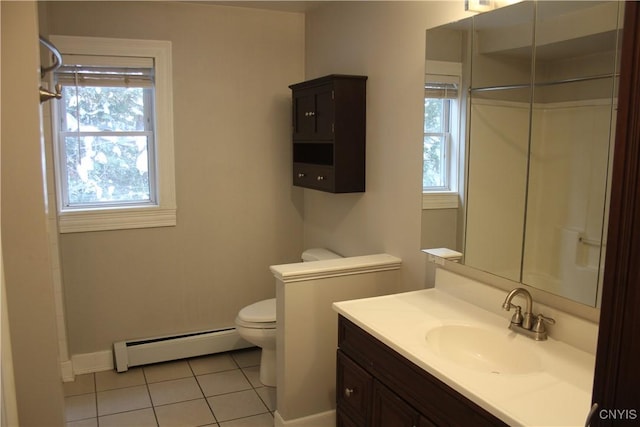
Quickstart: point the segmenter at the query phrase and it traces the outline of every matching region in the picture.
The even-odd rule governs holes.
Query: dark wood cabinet
[[[391,426],[402,427],[417,427],[420,420],[420,414],[412,407],[390,390],[379,382],[375,381],[373,389],[373,395],[371,423],[372,427],[387,427]]]
[[[366,110],[366,76],[330,75],[320,78],[291,85],[292,99],[293,185],[334,193],[365,192]]]
[[[638,222],[640,218],[640,2],[626,1],[625,8],[617,120],[609,221],[599,331],[594,383],[593,401],[599,405],[591,421],[591,426],[637,426],[640,419],[640,393],[637,388],[640,381],[640,342],[638,331],[640,327],[640,237]]]
[[[337,426],[397,427],[474,426],[506,426],[506,424],[375,338],[344,317],[339,316],[336,386]]]

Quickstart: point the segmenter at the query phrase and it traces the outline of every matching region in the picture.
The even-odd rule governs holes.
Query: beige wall
[[[442,247],[460,251],[462,247],[459,241],[462,233],[458,233],[458,213],[459,209],[423,209],[421,216],[421,249],[436,248]]]
[[[424,2],[335,2],[312,10],[306,16],[306,77],[311,78],[332,73],[357,74],[367,75],[367,191],[362,194],[332,195],[305,189],[304,239],[307,246],[326,246],[348,256],[384,252],[403,258],[402,280],[398,290],[421,289],[429,279],[425,266],[426,260],[421,251],[421,179],[423,94],[426,29],[468,16],[462,2],[428,1]]]
[[[229,326],[240,308],[257,300],[275,296],[275,284],[268,265],[298,261],[302,248],[302,190],[291,188],[290,141],[290,91],[287,85],[304,79],[304,14],[171,2],[44,2],[41,12],[51,34],[168,40],[172,42],[174,87],[174,121],[178,223],[177,227],[70,234],[62,234],[60,242],[71,355],[108,350],[114,341]]]
[[[336,349],[338,345],[338,317],[332,307],[334,302],[370,297],[393,293],[402,265],[387,266],[371,265],[369,272],[364,269],[357,274],[340,275],[340,270],[332,275],[330,271],[323,277],[300,281],[277,280],[278,316],[277,342],[277,413],[286,423],[335,409],[336,395],[335,385],[336,371]],[[306,425],[329,426],[318,421]],[[317,277],[319,270],[314,270]]]
[[[1,50],[2,54],[1,87],[2,96],[1,119],[1,138],[2,248],[17,402],[20,426],[60,426],[64,424],[62,388],[59,365],[53,287],[49,261],[44,190],[41,159],[40,116],[38,100],[39,66],[37,18],[36,4],[32,2],[3,2],[1,4]]]

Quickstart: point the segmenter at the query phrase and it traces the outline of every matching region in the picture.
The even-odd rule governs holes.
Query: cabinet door
[[[310,88],[296,90],[293,94],[293,139],[296,141],[310,141],[333,140],[334,120],[333,88],[332,84],[327,84]]]
[[[421,427],[438,427],[438,425],[423,416],[420,416],[419,418],[419,422],[418,426]]]
[[[319,140],[332,140],[334,137],[334,113],[335,111],[334,104],[333,85],[326,85],[319,88],[316,94],[316,112],[315,116],[316,122],[315,137]]]
[[[336,427],[365,427],[366,424],[360,423],[360,424],[355,421],[352,419],[341,410],[339,408],[336,412]]]
[[[302,89],[293,93],[293,139],[311,139],[315,131],[315,91],[311,89]]]
[[[403,400],[390,390],[377,381],[374,381],[373,396],[372,427],[416,427],[424,425],[428,426],[430,424],[422,424],[420,414]]]
[[[372,376],[340,351],[337,352],[336,383],[336,389],[337,411],[342,414],[341,418],[348,418],[343,415],[348,413],[350,420],[346,425],[360,425],[365,426],[371,403],[371,390],[373,382]]]

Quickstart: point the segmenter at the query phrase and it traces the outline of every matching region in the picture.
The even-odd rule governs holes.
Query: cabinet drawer
[[[337,352],[336,385],[336,397],[338,409],[348,414],[361,425],[366,425],[367,414],[370,408],[373,379],[371,375],[352,361],[340,351]]]
[[[294,163],[293,168],[293,184],[299,186],[326,191],[333,191],[335,186],[334,171],[332,167],[315,165],[300,163]]]

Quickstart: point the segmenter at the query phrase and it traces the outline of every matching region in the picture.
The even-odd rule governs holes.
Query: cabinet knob
[[[306,176],[305,175],[304,173],[298,173],[297,176],[298,178],[302,178]]]
[[[311,117],[315,116],[315,112],[311,111],[309,112],[305,112],[305,116],[307,117]]]
[[[354,389],[349,388],[345,388],[344,393],[345,398],[350,398],[353,393],[354,395]]]
[[[326,178],[325,177],[320,175],[321,176],[317,176],[317,181],[322,181]]]

